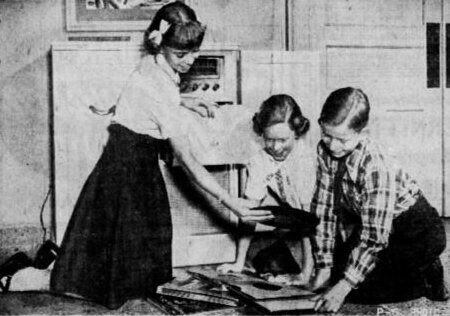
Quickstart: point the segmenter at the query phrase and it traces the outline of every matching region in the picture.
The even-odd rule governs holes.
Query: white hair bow
[[[171,25],[166,21],[162,19],[158,30],[154,30],[149,34],[148,38],[157,45],[160,45],[162,41],[162,37],[167,31],[170,27]]]

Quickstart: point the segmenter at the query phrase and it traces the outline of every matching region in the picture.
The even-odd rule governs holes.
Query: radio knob
[[[209,89],[210,85],[207,83],[205,83],[202,88],[203,91],[205,91]]]
[[[192,91],[196,91],[199,87],[199,85],[195,83],[192,85]]]
[[[188,90],[189,86],[189,84],[187,82],[183,81],[180,84],[180,91],[182,92],[186,92]]]
[[[213,85],[212,89],[215,91],[219,89],[220,87],[221,86],[217,83]]]

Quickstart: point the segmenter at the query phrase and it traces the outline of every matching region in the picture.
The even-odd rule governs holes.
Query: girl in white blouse
[[[51,278],[51,290],[88,298],[112,308],[117,308],[128,300],[152,295],[159,284],[169,281],[172,277],[171,254],[172,226],[168,198],[158,162],[158,154],[165,140],[170,144],[176,157],[191,180],[219,200],[244,221],[263,221],[273,217],[269,211],[251,211],[219,185],[216,181],[196,159],[191,152],[189,142],[190,123],[181,106],[179,87],[179,73],[186,73],[198,56],[205,29],[197,19],[194,11],[181,2],[172,2],[160,8],[145,34],[144,46],[148,53],[130,77],[119,98],[113,124],[109,126],[109,139],[102,155],[83,188],[76,205],[62,243],[59,257],[55,263]]]
[[[272,96],[262,103],[259,111],[253,117],[253,128],[257,135],[263,138],[263,148],[249,162],[246,167],[248,176],[245,189],[246,202],[249,207],[272,204],[276,203],[269,191],[275,192],[277,197],[292,207],[308,211],[315,179],[314,154],[306,145],[302,137],[309,130],[309,120],[303,116],[299,106],[291,96],[282,94]],[[297,238],[283,238],[266,251],[266,255],[257,255],[253,260],[253,267],[265,265],[257,260],[268,260],[271,267],[261,267],[266,271],[260,271],[256,268],[257,272],[267,272],[268,281],[301,285],[307,283],[310,278],[313,266],[309,236],[301,236]],[[276,229],[271,226],[260,224],[255,227],[248,227],[238,240],[238,253],[236,261],[231,264],[224,264],[218,267],[218,271],[225,272],[232,271],[237,272],[242,271],[254,232],[270,231]],[[276,262],[275,256],[280,255],[286,259],[279,248],[289,249],[290,253],[295,261],[293,270],[286,262]],[[284,269],[280,264],[286,266]]]

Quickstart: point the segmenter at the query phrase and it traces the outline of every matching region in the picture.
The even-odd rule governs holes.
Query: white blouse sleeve
[[[135,73],[123,91],[119,101],[118,109],[118,122],[125,125],[139,133],[149,134],[156,137],[165,139],[188,134],[189,129],[189,125],[187,121],[183,119],[184,116],[181,111],[180,101],[181,101],[179,93],[175,86],[171,88],[168,83],[160,80],[144,77]]]

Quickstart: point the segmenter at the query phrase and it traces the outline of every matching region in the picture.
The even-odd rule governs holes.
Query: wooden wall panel
[[[326,3],[326,25],[361,25],[392,26],[405,26],[407,27],[421,25],[423,20],[423,1],[421,0],[333,0],[328,0]]]
[[[217,1],[205,0],[191,0],[190,4],[197,12],[200,20],[207,25],[206,43],[221,44],[230,43],[238,45],[243,49],[266,49],[283,50],[285,41],[285,9],[284,0],[248,0],[244,1],[240,0],[221,0]]]
[[[444,162],[450,154],[443,155],[443,139],[442,110],[443,105],[441,89],[427,89],[426,22],[439,22],[441,18],[441,0],[401,0],[397,1],[383,0],[323,0],[313,1],[300,0],[291,2],[291,18],[290,31],[294,49],[318,49],[322,54],[320,75],[321,79],[320,98],[322,102],[331,91],[344,86],[354,86],[362,88],[368,95],[372,105],[370,132],[379,142],[398,158],[401,165],[417,179],[427,196],[442,214],[446,214],[443,208],[443,192],[442,187]]]

